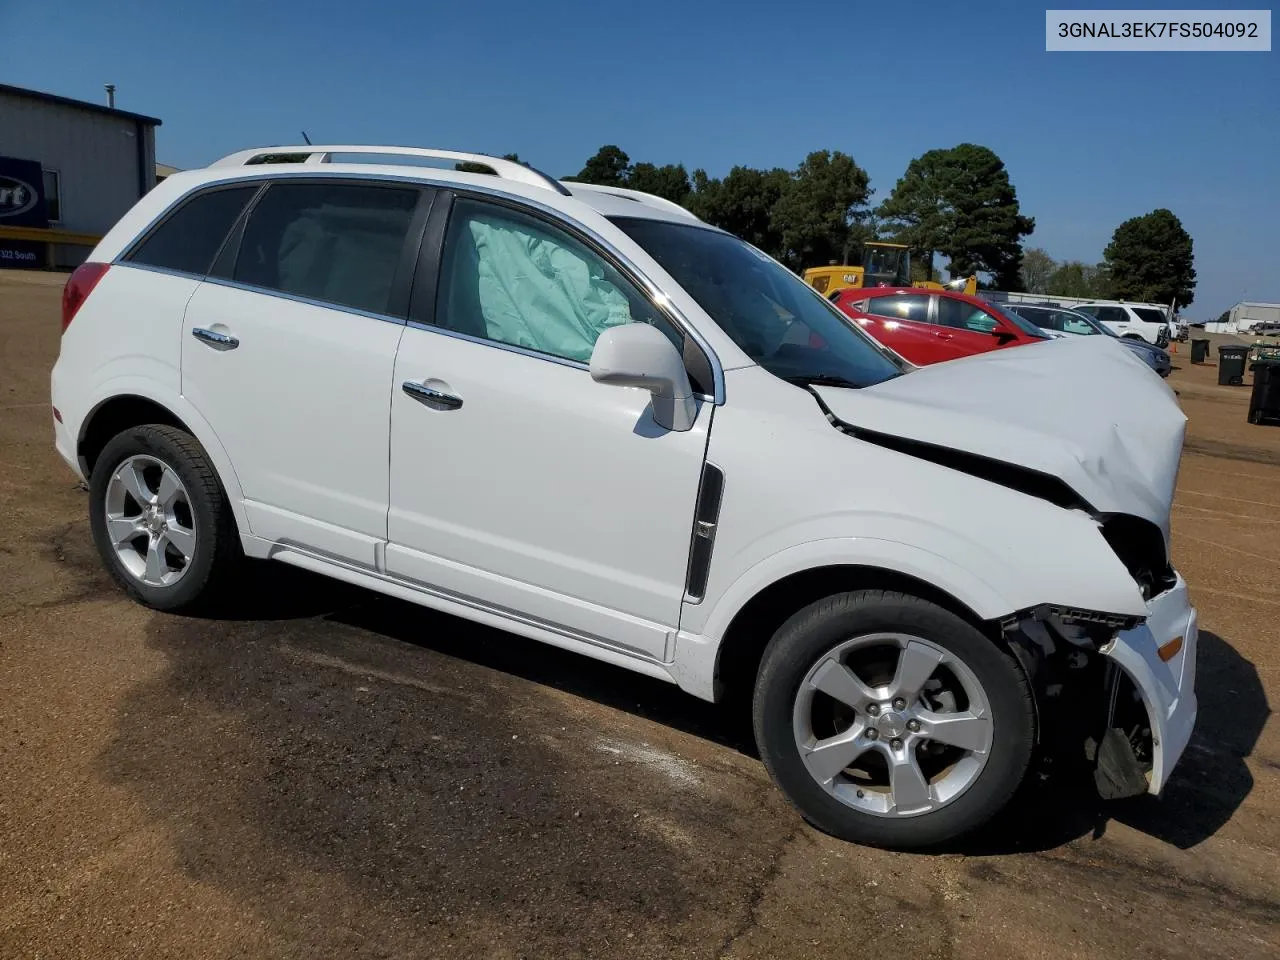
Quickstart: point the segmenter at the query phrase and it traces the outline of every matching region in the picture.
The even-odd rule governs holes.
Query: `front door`
[[[582,639],[660,660],[667,659],[683,596],[693,517],[713,407],[703,403],[691,431],[669,432],[655,423],[646,391],[596,384],[586,368],[596,338],[606,327],[627,322],[652,322],[676,342],[680,336],[661,313],[601,254],[579,238],[530,212],[477,199],[458,198],[447,219],[436,294],[420,309],[417,288],[412,321],[397,355],[391,411],[391,471],[387,572]]]
[[[1009,329],[1006,324],[990,312],[965,301],[947,297],[936,297],[935,320],[939,329],[939,336],[943,336],[966,356],[980,353],[1023,342],[1016,329]]]
[[[404,325],[412,258],[404,255],[416,221],[418,237],[429,196],[419,188],[403,184],[285,181],[271,184],[261,196],[207,280],[199,285],[187,306],[182,337],[182,390],[212,426],[228,453],[243,492],[252,534],[374,568],[377,546],[386,538],[389,409],[394,358]]]

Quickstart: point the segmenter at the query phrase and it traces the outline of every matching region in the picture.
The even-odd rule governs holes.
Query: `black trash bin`
[[[1249,423],[1280,425],[1280,359],[1264,359],[1260,358],[1250,365],[1254,377],[1248,417]]]
[[[1192,339],[1191,344],[1191,362],[1194,364],[1202,364],[1208,359],[1210,343],[1209,339]]]
[[[1219,359],[1218,384],[1223,385],[1242,385],[1248,355],[1250,348],[1244,345],[1223,345],[1218,347]]]

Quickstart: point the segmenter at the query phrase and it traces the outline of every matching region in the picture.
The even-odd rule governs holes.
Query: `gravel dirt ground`
[[[85,496],[52,448],[47,375],[57,350],[60,275],[0,273],[0,958],[300,957],[829,957],[843,953],[948,958],[1273,958],[1280,954],[1280,732],[1267,703],[1280,687],[1280,429],[1246,424],[1247,389],[1217,387],[1214,367],[1191,367],[1182,344],[1172,379],[1191,421],[1174,516],[1175,557],[1202,612],[1198,730],[1165,795],[1106,806],[1062,786],[1032,790],[984,834],[939,855],[903,855],[849,846],[807,828],[770,784],[739,724],[668,686],[468,623],[285,570],[262,570],[250,613],[234,621],[153,614],[127,601],[104,576],[87,534]]]

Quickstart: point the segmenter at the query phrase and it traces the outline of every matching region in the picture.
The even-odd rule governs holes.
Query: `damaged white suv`
[[[1167,386],[1134,356],[1080,336],[914,369],[877,344],[795,275],[753,247],[654,196],[551,179],[523,165],[475,155],[394,147],[308,146],[249,151],[167,179],[125,216],[68,281],[52,392],[57,450],[89,485],[91,530],[104,562],[131,595],[158,610],[189,608],[223,598],[244,557],[275,559],[664,679],[700,698],[750,701],[760,753],[780,788],[816,826],[859,843],[920,848],[971,830],[1003,808],[1043,748],[1088,758],[1103,794],[1160,793],[1189,738],[1195,719],[1196,614],[1169,559],[1169,517],[1186,422]]]

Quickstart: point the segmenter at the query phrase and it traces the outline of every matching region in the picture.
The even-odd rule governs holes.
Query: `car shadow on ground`
[[[1102,837],[1110,820],[1119,822],[1185,850],[1211,837],[1228,821],[1253,788],[1253,779],[1244,761],[1252,751],[1271,711],[1254,664],[1239,655],[1230,643],[1211,631],[1200,631],[1197,674],[1199,713],[1195,732],[1162,798],[1147,796],[1105,803],[1095,794],[1087,773],[1059,774],[1028,782],[1003,815],[947,852],[978,856],[1052,849],[1084,836]],[[576,654],[298,570],[265,563],[232,619],[282,620],[313,617],[365,631],[580,697],[685,732],[758,760],[746,711],[710,704],[683,693],[670,684]]]
[[[1255,784],[1244,760],[1252,751],[1271,712],[1257,669],[1217,633],[1200,630],[1197,666],[1198,717],[1195,731],[1161,798],[1145,796],[1106,803],[1097,796],[1088,780],[1077,777],[1053,777],[1028,785],[1010,808],[1009,813],[965,842],[961,851],[970,855],[996,855],[1019,851],[1050,849],[1083,836],[1102,837],[1110,821],[1122,823],[1181,849],[1191,849],[1215,834],[1235,813]]]

